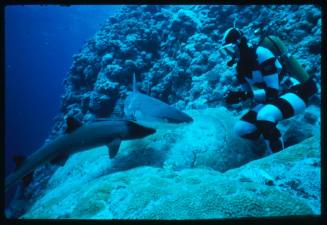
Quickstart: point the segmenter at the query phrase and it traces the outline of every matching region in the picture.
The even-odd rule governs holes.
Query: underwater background
[[[11,157],[15,154],[29,155],[43,144],[51,142],[63,133],[66,127],[65,117],[73,116],[86,124],[98,118],[119,118],[123,116],[123,102],[132,89],[132,74],[136,75],[139,91],[161,100],[192,116],[194,123],[158,129],[155,134],[140,140],[123,142],[116,158],[109,160],[107,149],[103,147],[72,155],[63,166],[47,164],[40,167],[34,174],[32,184],[17,197],[7,204],[7,217],[34,218],[149,219],[194,219],[285,216],[296,215],[320,215],[320,125],[321,11],[317,6],[309,5],[235,6],[231,5],[145,6],[72,6],[68,7],[52,6],[30,6],[6,8],[6,71],[6,175],[14,169]],[[225,91],[238,88],[234,68],[227,67],[226,60],[218,51],[224,32],[235,23],[253,43],[260,39],[253,32],[258,27],[263,26],[284,40],[289,50],[299,61],[307,72],[317,78],[318,91],[304,113],[279,123],[287,150],[265,157],[265,145],[261,142],[254,143],[233,136],[232,128],[237,119],[250,108],[249,101],[233,105],[226,105],[223,98]],[[207,101],[214,98],[214,102]]]
[[[6,151],[5,158],[5,170],[6,176],[16,168],[11,156],[16,155],[29,155],[42,145],[48,136],[53,125],[53,119],[60,111],[60,97],[64,91],[63,81],[72,62],[72,55],[79,51],[84,42],[91,38],[109,16],[122,6],[76,6],[72,7],[54,6],[23,5],[25,6],[6,6],[5,11],[5,71],[6,77],[5,82],[5,120],[5,147]]]

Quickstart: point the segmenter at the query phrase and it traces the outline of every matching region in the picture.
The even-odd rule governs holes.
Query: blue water
[[[54,123],[53,118],[59,113],[60,103],[60,96],[64,94],[63,80],[66,76],[72,62],[72,55],[79,52],[84,42],[91,38],[109,16],[114,14],[121,6],[48,6],[28,5],[30,6],[6,6],[5,11],[5,161],[6,176],[15,169],[11,156],[18,154],[27,156],[42,145],[49,134]]]

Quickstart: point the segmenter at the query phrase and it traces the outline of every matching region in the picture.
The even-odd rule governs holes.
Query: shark
[[[126,118],[139,122],[148,126],[152,123],[154,124],[163,123],[171,123],[176,124],[185,123],[189,123],[193,121],[192,117],[181,111],[180,111],[166,103],[145,94],[140,93],[137,89],[136,82],[135,74],[133,74],[133,90],[126,98],[124,102],[124,113]]]
[[[25,159],[21,157],[15,157],[14,160],[16,161],[17,167],[16,171],[7,176],[5,180],[5,191],[7,191],[23,179],[25,186],[31,181],[34,170],[41,165],[47,162],[55,162],[59,159],[65,158],[75,153],[91,149],[97,147],[105,145],[108,147],[109,158],[111,159],[115,157],[119,149],[122,140],[129,140],[142,138],[155,133],[155,129],[143,126],[133,121],[127,120],[114,120],[100,119],[94,122],[83,124],[80,121],[73,117],[69,117],[66,119],[67,127],[64,134],[60,136],[50,143],[43,146]]]

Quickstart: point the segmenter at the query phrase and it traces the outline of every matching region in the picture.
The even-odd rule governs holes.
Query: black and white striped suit
[[[242,61],[241,58],[237,66],[238,77],[244,91],[251,91],[253,94],[253,99],[256,104],[251,110],[241,117],[240,121],[237,122],[234,129],[236,134],[242,137],[254,140],[258,138],[262,134],[266,140],[270,149],[274,152],[280,151],[282,147],[276,147],[273,143],[281,139],[281,134],[276,126],[278,122],[284,119],[289,118],[302,112],[305,110],[308,99],[313,93],[313,91],[306,93],[307,91],[303,88],[295,88],[303,86],[294,78],[286,76],[281,80],[280,74],[282,69],[281,63],[276,59],[270,50],[259,46],[255,50],[256,60],[254,64],[250,65],[241,65]],[[292,87],[295,87],[293,91]]]

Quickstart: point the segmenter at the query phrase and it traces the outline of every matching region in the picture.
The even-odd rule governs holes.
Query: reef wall
[[[223,58],[218,51],[225,30],[236,24],[245,34],[252,43],[258,42],[259,36],[254,35],[254,30],[262,26],[271,34],[275,34],[284,40],[289,50],[299,61],[309,74],[317,78],[319,91],[311,103],[320,107],[320,89],[321,13],[320,9],[312,5],[270,5],[262,6],[258,5],[242,6],[225,5],[171,6],[135,6],[131,5],[122,8],[120,13],[108,19],[101,29],[85,44],[80,52],[73,56],[73,63],[65,81],[65,92],[62,97],[61,114],[56,117],[50,139],[55,137],[63,131],[65,127],[64,117],[73,115],[84,122],[92,121],[95,117],[106,117],[123,116],[122,103],[127,94],[131,90],[132,74],[136,74],[140,90],[182,110],[212,107],[219,105],[224,105],[223,96],[229,88],[237,88],[237,84],[234,69],[226,66],[227,59]],[[237,113],[248,104],[246,102],[231,106],[225,106]],[[213,103],[206,103],[207,99],[217,98],[219,100]],[[321,118],[312,110],[316,119],[315,123],[319,123]]]

